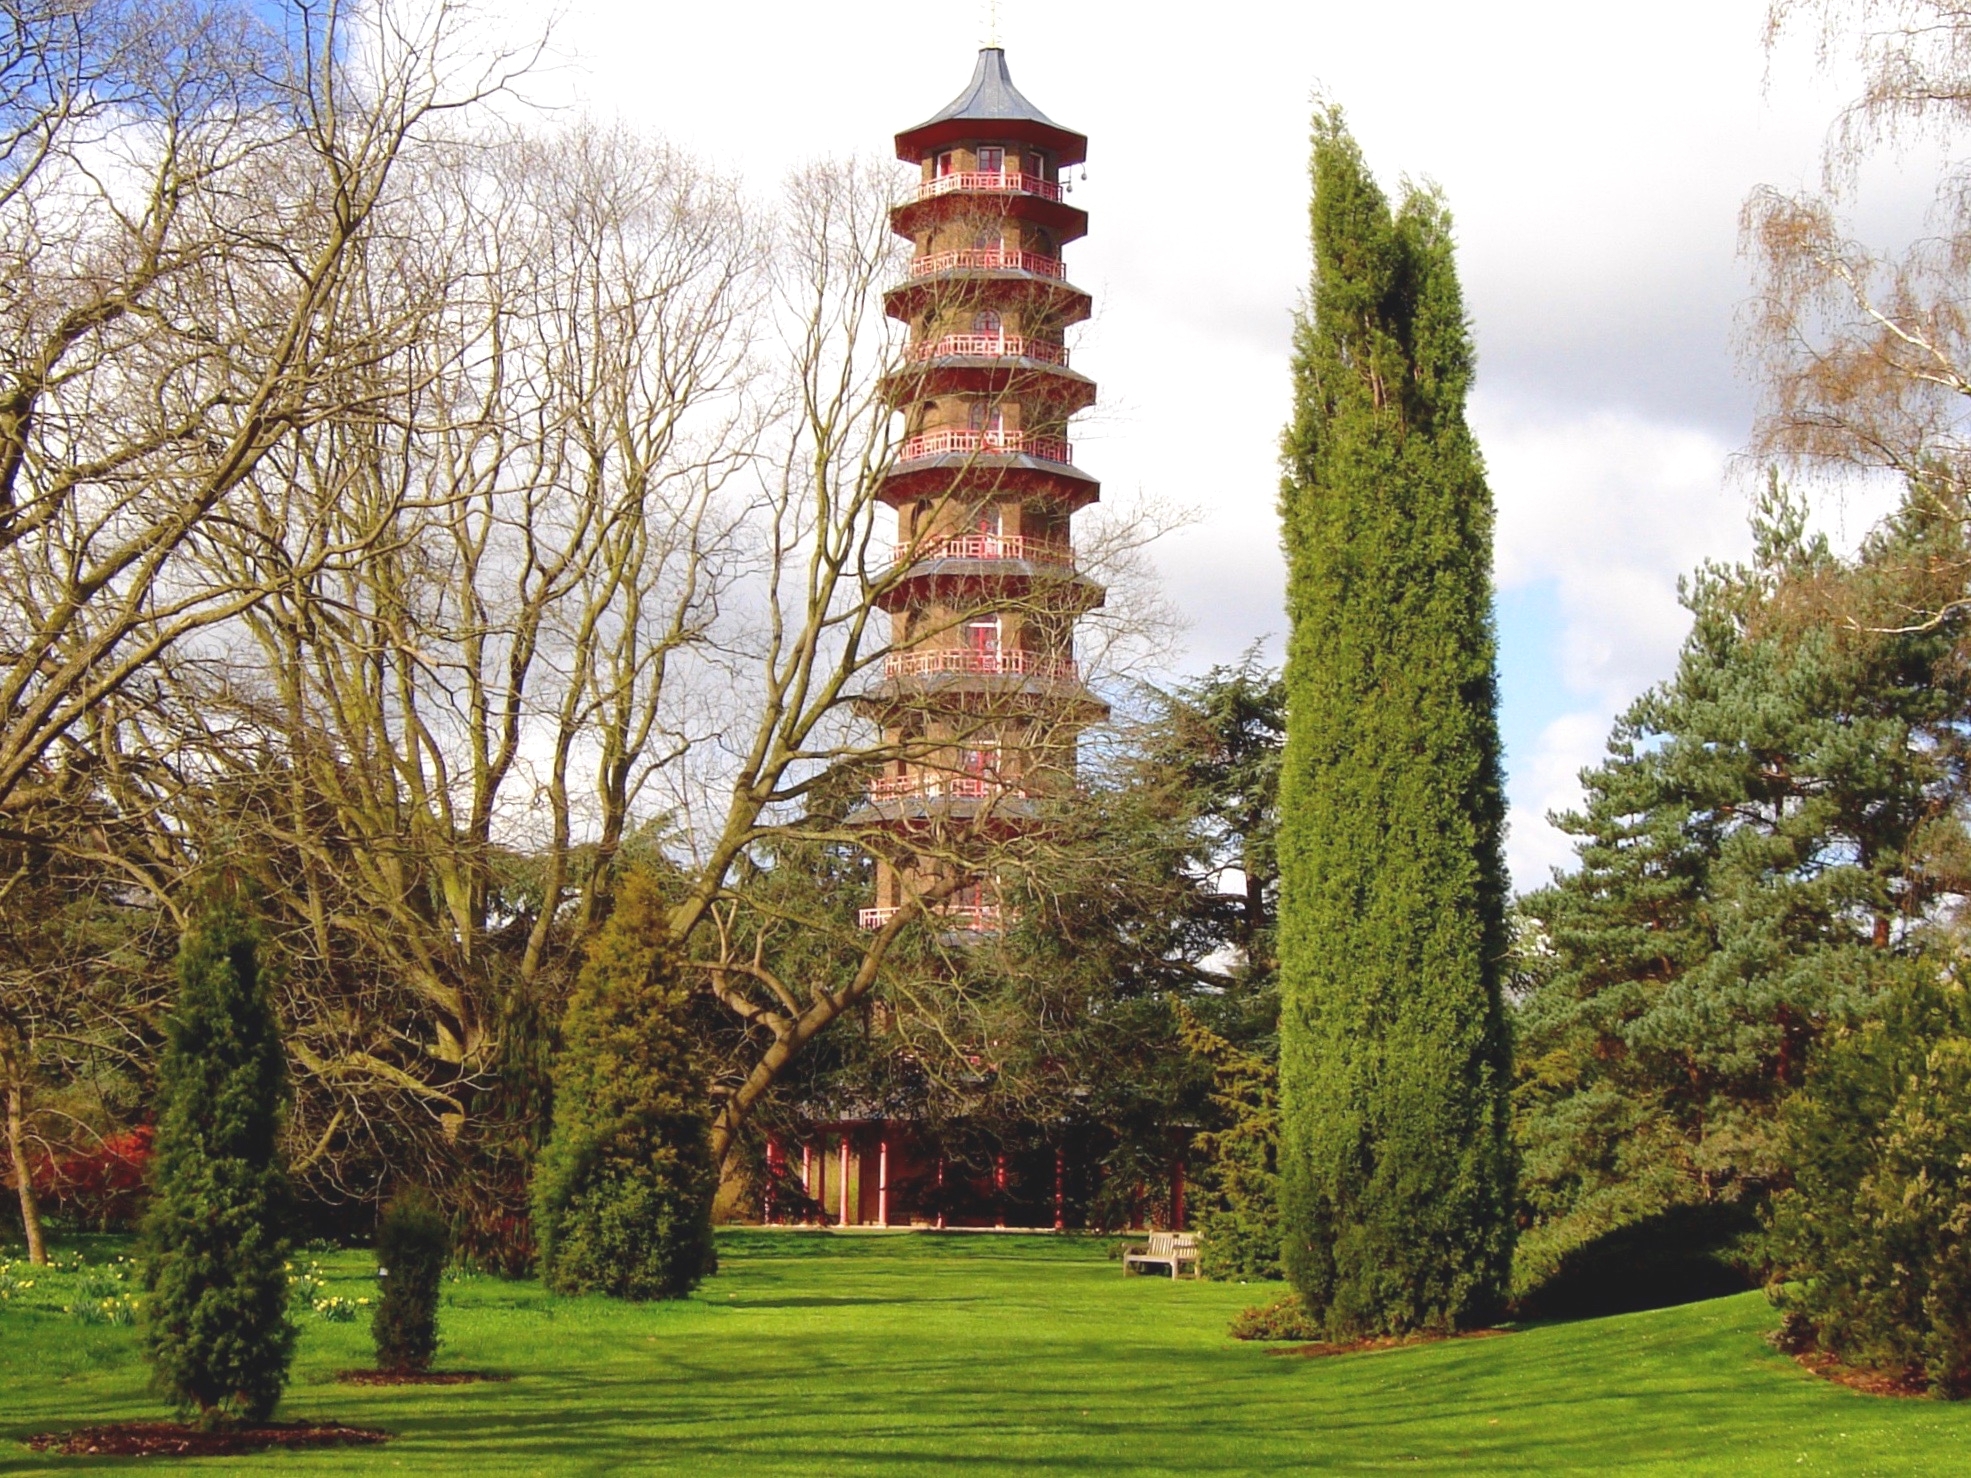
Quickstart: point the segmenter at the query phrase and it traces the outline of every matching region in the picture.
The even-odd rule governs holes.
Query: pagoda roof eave
[[[1085,162],[1087,137],[1054,122],[1019,92],[1011,80],[1003,48],[988,45],[979,51],[973,75],[962,92],[931,118],[896,135],[897,157],[915,164],[937,149],[966,140],[989,138],[1030,142],[1056,152],[1058,164],[1064,166]]]

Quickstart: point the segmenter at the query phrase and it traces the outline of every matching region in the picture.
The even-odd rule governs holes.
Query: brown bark
[[[905,926],[923,909],[921,903],[901,911],[873,939],[854,978],[839,992],[817,991],[811,1003],[799,1013],[784,1015],[751,1007],[741,1013],[770,1026],[775,1038],[753,1065],[742,1084],[724,1100],[714,1118],[711,1131],[712,1155],[721,1170],[751,1110],[769,1091],[806,1044],[874,988],[888,949]],[[701,963],[714,982],[714,993],[737,1010],[746,1004],[732,994],[728,979],[739,972],[722,963]]]
[[[48,1266],[48,1259],[44,1233],[26,1151],[24,1093],[18,1081],[9,1083],[7,1090],[7,1129],[11,1166],[16,1182],[29,1261],[36,1267]]]

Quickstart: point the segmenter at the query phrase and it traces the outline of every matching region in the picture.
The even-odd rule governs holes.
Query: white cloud
[[[1522,892],[1545,882],[1554,869],[1571,869],[1573,857],[1571,840],[1545,820],[1549,814],[1573,809],[1582,802],[1578,773],[1602,754],[1611,716],[1589,709],[1557,717],[1542,730],[1535,753],[1514,769],[1507,843],[1507,864],[1516,889]]]
[[[1630,411],[1606,410],[1571,416],[1482,397],[1472,407],[1498,509],[1496,572],[1501,590],[1552,581],[1568,623],[1559,678],[1570,693],[1616,702],[1667,673],[1687,622],[1676,598],[1677,578],[1706,557],[1734,557],[1749,548],[1743,495],[1725,483],[1730,447],[1703,429],[1652,421]]]
[[[1534,886],[1571,857],[1568,839],[1549,824],[1547,814],[1580,804],[1578,772],[1600,758],[1611,721],[1636,693],[1670,673],[1689,621],[1677,598],[1677,579],[1705,558],[1735,558],[1749,549],[1744,498],[1724,480],[1730,447],[1703,429],[1658,422],[1624,410],[1569,416],[1493,399],[1480,399],[1473,407],[1498,508],[1496,570],[1502,595],[1527,586],[1549,587],[1561,626],[1554,634],[1553,702],[1566,710],[1540,728],[1530,755],[1509,754],[1509,865],[1518,888]],[[1527,659],[1508,649],[1506,661]]]

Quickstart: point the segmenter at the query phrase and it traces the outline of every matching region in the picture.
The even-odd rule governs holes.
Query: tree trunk
[[[7,1130],[12,1170],[17,1183],[21,1214],[29,1261],[33,1266],[46,1267],[48,1262],[45,1239],[26,1151],[23,1092],[19,1082],[13,1082],[7,1087]]]

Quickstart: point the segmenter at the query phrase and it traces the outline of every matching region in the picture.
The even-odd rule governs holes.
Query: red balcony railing
[[[939,176],[920,183],[916,198],[926,200],[957,192],[996,192],[1026,194],[1057,202],[1064,196],[1060,185],[1036,175],[1014,172],[959,171]]]
[[[947,251],[915,258],[909,267],[912,278],[933,275],[952,270],[987,271],[1022,271],[1061,280],[1066,278],[1064,263],[1060,259],[1026,251],[995,248],[977,248]]]
[[[923,798],[993,799],[1002,796],[1024,796],[1025,792],[996,779],[970,774],[954,774],[931,771],[877,777],[869,783],[868,793],[872,801]]]
[[[947,674],[1032,676],[1071,681],[1078,679],[1078,666],[1072,658],[1055,657],[1014,648],[994,651],[965,648],[926,648],[889,654],[884,661],[885,678]]]
[[[928,539],[920,543],[899,543],[894,546],[893,559],[896,564],[942,559],[991,560],[1018,560],[1074,569],[1074,553],[1066,544],[1012,535],[968,534],[940,539]]]
[[[949,906],[934,909],[930,916],[957,929],[976,932],[994,932],[1001,928],[1004,915],[999,905]],[[859,910],[859,921],[862,928],[871,930],[883,928],[902,910],[896,907],[874,907]]]
[[[910,362],[921,362],[937,358],[953,357],[1024,358],[1066,367],[1069,361],[1069,351],[1061,344],[1015,334],[969,333],[945,335],[934,341],[927,341],[911,346],[908,355]]]
[[[949,428],[919,434],[905,440],[898,455],[905,462],[951,454],[1023,454],[1050,461],[1072,464],[1072,447],[1065,439],[1013,431],[995,431]]]

